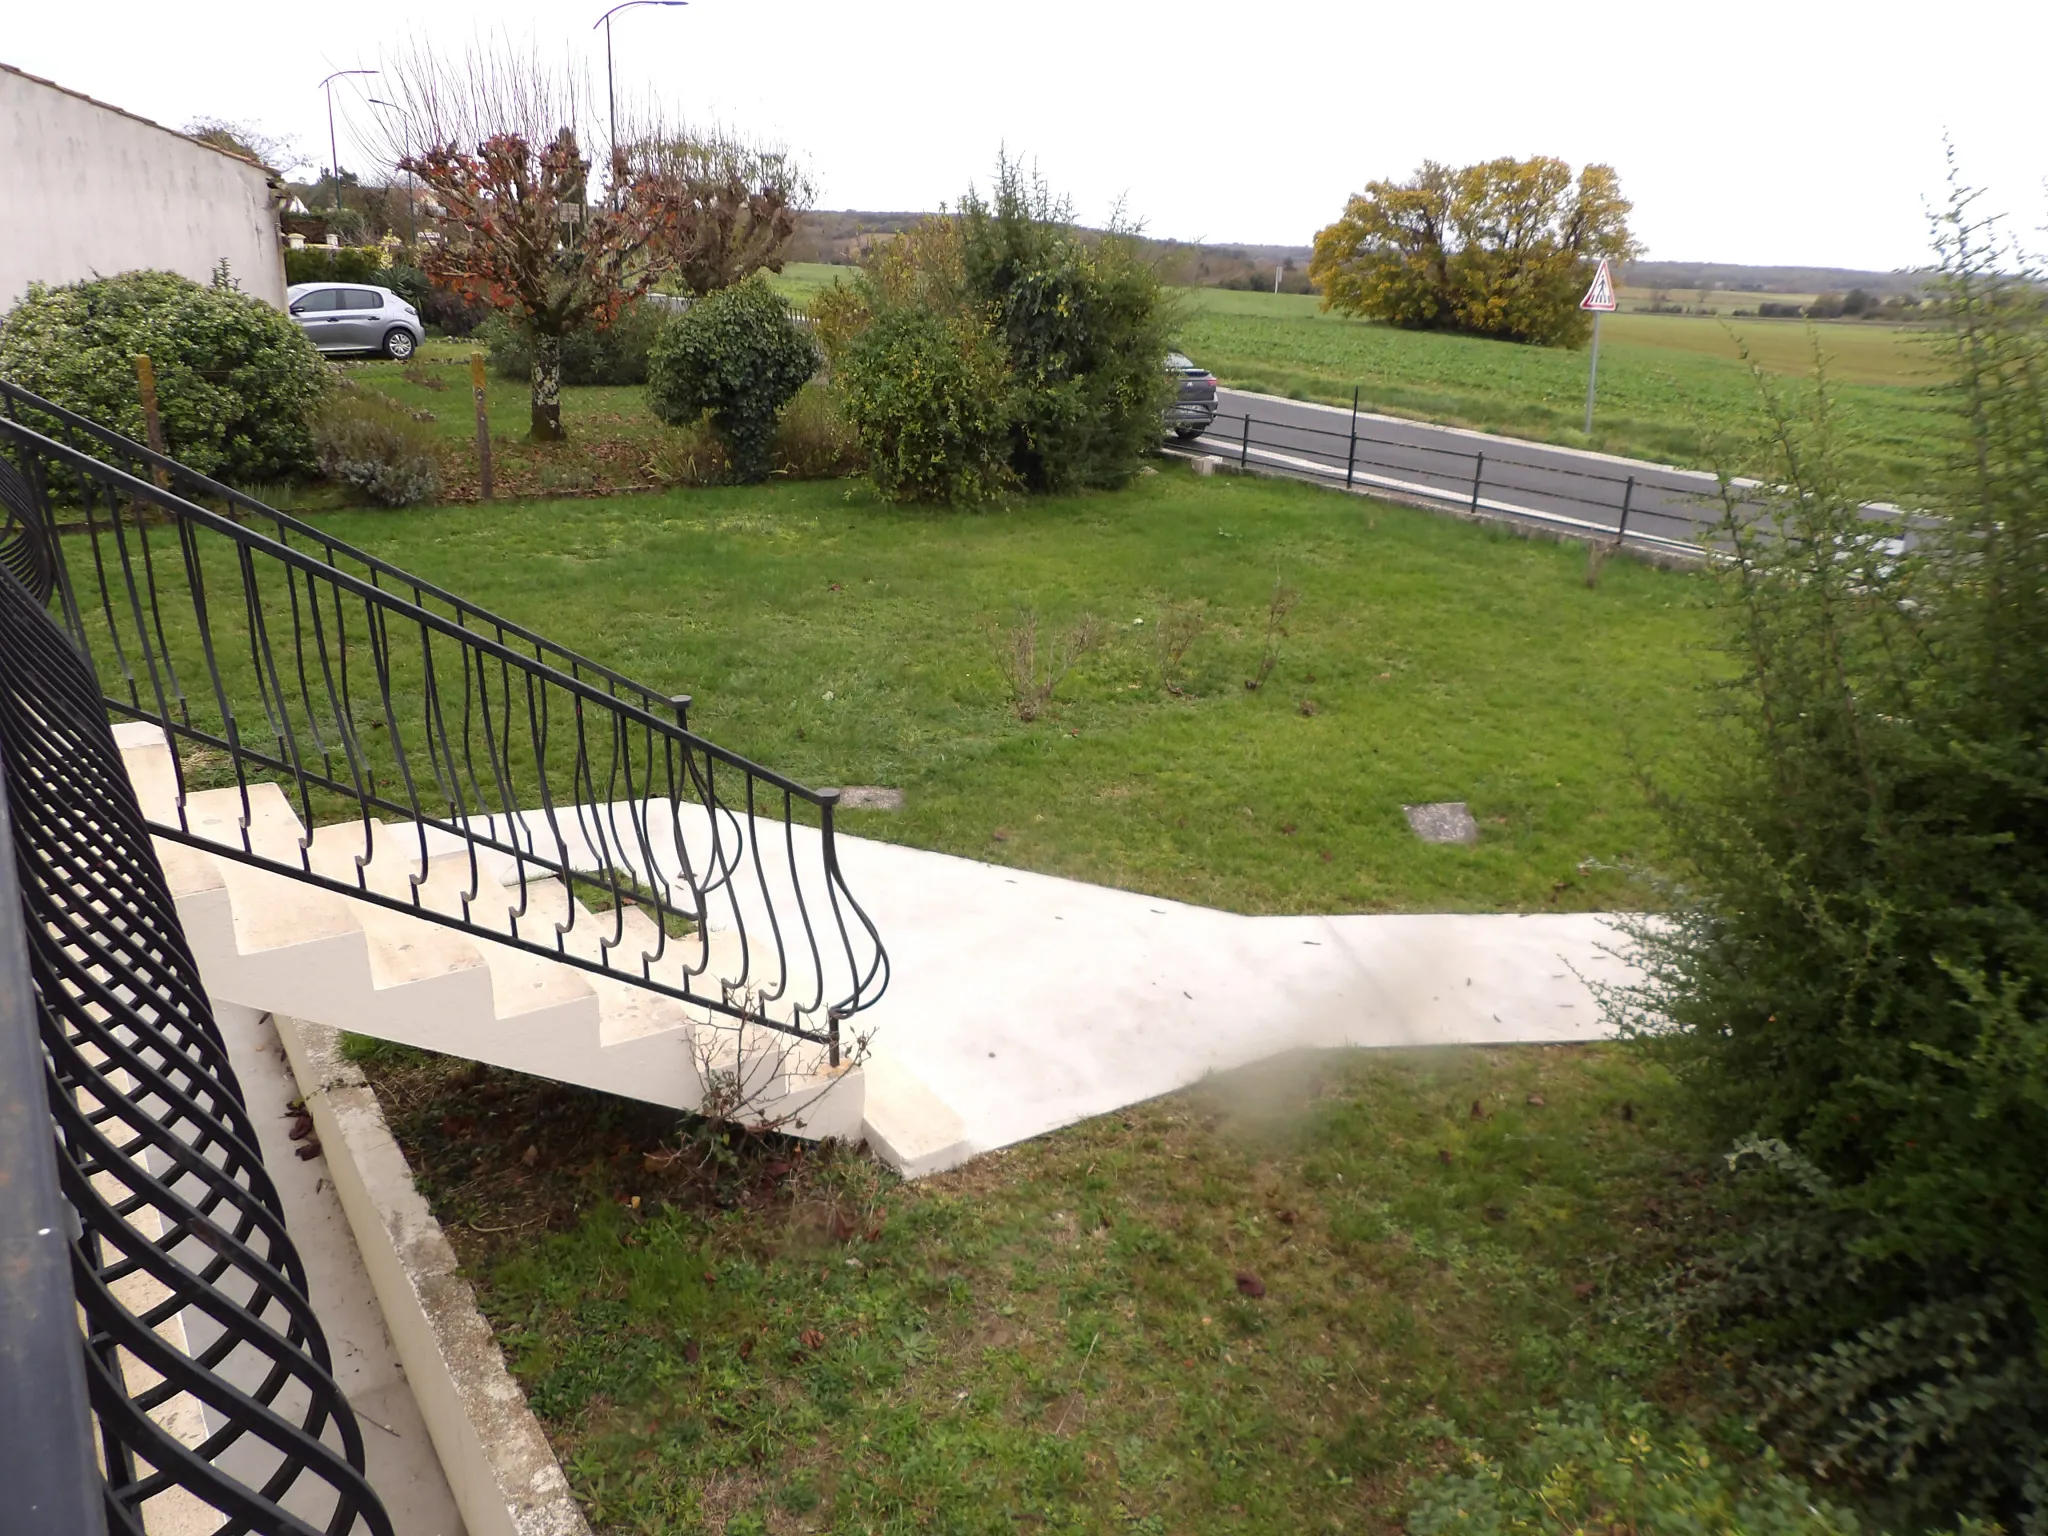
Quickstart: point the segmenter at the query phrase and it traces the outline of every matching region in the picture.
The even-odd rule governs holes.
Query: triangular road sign
[[[1613,312],[1618,308],[1609,262],[1606,258],[1602,258],[1590,287],[1581,302],[1581,309],[1590,311]]]

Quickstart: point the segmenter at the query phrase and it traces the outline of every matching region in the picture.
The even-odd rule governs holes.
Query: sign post
[[[1594,411],[1601,319],[1604,314],[1618,308],[1609,261],[1602,257],[1592,282],[1580,305],[1581,309],[1592,312],[1594,318],[1584,426],[1585,435],[1590,438]]]

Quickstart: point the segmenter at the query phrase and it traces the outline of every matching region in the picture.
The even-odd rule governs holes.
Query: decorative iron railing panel
[[[110,728],[95,677],[70,640],[16,576],[0,570],[0,843],[9,865],[0,881],[0,984],[18,999],[26,976],[43,1071],[0,1079],[0,1117],[14,1130],[32,1121],[56,1144],[56,1173],[69,1230],[70,1281],[58,1333],[82,1359],[95,1446],[66,1412],[64,1377],[45,1360],[0,1384],[10,1420],[47,1397],[49,1418],[42,1436],[0,1441],[0,1511],[13,1517],[15,1492],[51,1468],[22,1465],[24,1455],[55,1458],[56,1477],[80,1479],[99,1505],[88,1525],[50,1509],[37,1530],[107,1529],[139,1536],[146,1527],[244,1532],[387,1536],[392,1526],[366,1480],[360,1427],[333,1376],[327,1344],[307,1299],[305,1272],[294,1246]],[[6,1338],[0,1360],[25,1359],[25,1340]],[[27,1164],[6,1169],[10,1181],[36,1174]],[[0,1007],[0,1028],[27,1024]]]
[[[835,855],[835,791],[815,791],[727,751],[687,729],[687,697],[662,695],[80,417],[0,381],[0,449],[44,526],[0,546],[0,557],[47,577],[49,592],[79,648],[93,658],[110,711],[163,726],[175,752],[177,811],[156,828],[171,837],[825,1045],[837,1065],[842,1021],[880,997],[889,969],[877,932],[846,886]],[[249,831],[251,785],[280,784],[304,828],[355,822],[361,837],[352,872],[319,867],[303,840],[294,857],[258,848]],[[241,792],[240,846],[201,839],[187,816],[189,796],[206,787]],[[438,859],[468,860],[460,910],[438,910],[419,894]],[[591,894],[596,916],[533,902],[535,882],[560,881]],[[501,878],[513,899],[509,926],[478,921],[473,906]],[[371,876],[379,853],[405,860],[407,896]],[[652,921],[629,936],[625,913],[634,904]]]

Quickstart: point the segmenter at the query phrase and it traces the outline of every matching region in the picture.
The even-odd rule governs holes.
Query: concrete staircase
[[[637,907],[593,914],[556,878],[539,878],[510,855],[471,851],[458,839],[432,829],[355,821],[306,832],[282,788],[260,783],[241,789],[187,792],[183,822],[195,837],[391,897],[468,921],[466,932],[160,836],[153,839],[206,987],[213,998],[671,1107],[775,1125],[800,1136],[859,1138],[865,1129],[866,1085],[860,1065],[829,1067],[824,1047],[605,975],[480,936],[476,928],[538,942],[588,960],[625,970],[659,950],[664,976],[702,969],[689,990],[714,995],[745,972],[745,949],[737,935],[713,929],[664,940],[651,916]],[[180,825],[176,772],[164,733],[154,724],[125,722],[114,731],[146,820],[166,828]]]

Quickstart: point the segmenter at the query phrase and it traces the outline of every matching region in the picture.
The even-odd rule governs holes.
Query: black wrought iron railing
[[[846,886],[835,843],[836,791],[811,789],[714,744],[688,728],[688,696],[662,694],[82,417],[0,381],[0,462],[0,506],[23,506],[0,560],[46,588],[70,640],[93,662],[107,711],[162,727],[174,751],[176,806],[151,814],[158,833],[825,1045],[837,1065],[842,1022],[880,997],[889,967],[877,930]],[[282,855],[250,833],[252,785],[281,785],[308,836]],[[195,832],[187,803],[206,788],[241,792],[240,838],[224,846]],[[361,840],[348,871],[314,858],[312,828],[353,822]],[[422,896],[430,862],[460,857],[467,885],[453,911]],[[595,914],[532,899],[541,880],[594,893]],[[379,857],[404,860],[403,891],[372,867]],[[483,904],[510,897],[509,922],[483,920]],[[636,904],[652,923],[628,927],[626,912]]]
[[[363,1441],[307,1295],[307,1281],[114,739],[94,673],[17,572],[44,569],[19,523],[0,517],[0,1530],[60,1534],[201,1529],[297,1536],[390,1536],[392,1525],[366,1479]]]

